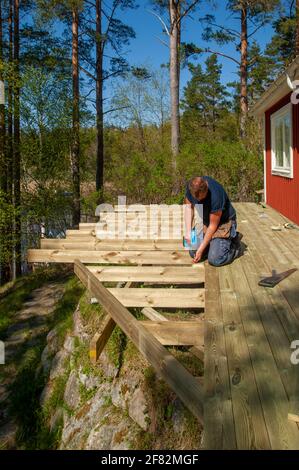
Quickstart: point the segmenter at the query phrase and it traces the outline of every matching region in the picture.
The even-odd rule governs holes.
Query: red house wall
[[[293,105],[293,175],[293,179],[271,174],[271,115],[282,107],[290,102],[291,93],[290,93],[268,110],[265,112],[265,127],[266,165],[266,200],[269,205],[299,225],[299,105]]]

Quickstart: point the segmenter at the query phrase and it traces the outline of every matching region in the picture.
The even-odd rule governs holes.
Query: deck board
[[[225,340],[222,309],[220,298],[219,275],[219,270],[211,266],[206,263],[205,278],[206,285],[205,304],[205,325],[204,342],[205,346],[204,367],[204,432],[203,447],[206,449],[237,449],[235,426],[233,414],[233,407],[230,388],[230,382]]]
[[[223,333],[221,340],[224,351],[214,345],[213,353],[220,355],[212,360],[206,358],[205,376],[207,389],[213,389],[217,375],[211,372],[222,356],[227,361],[229,376],[229,388],[226,392],[231,399],[233,414],[234,432],[237,448],[242,449],[260,448],[285,449],[299,449],[299,437],[298,424],[288,420],[288,412],[292,411],[290,401],[298,392],[298,369],[291,364],[290,359],[291,352],[290,345],[293,339],[299,338],[299,273],[294,274],[272,289],[257,286],[261,276],[269,274],[274,269],[281,271],[299,266],[299,231],[283,229],[279,232],[272,231],[271,226],[285,223],[286,219],[270,208],[263,209],[260,205],[250,204],[236,204],[238,219],[238,228],[244,235],[243,241],[247,248],[245,254],[231,264],[217,269],[219,281],[206,273],[206,313],[209,317],[210,305],[218,309],[219,320],[222,316]],[[212,448],[227,448],[219,437],[216,441],[210,438],[206,440]],[[214,423],[218,427],[219,417],[219,407],[214,407]],[[227,422],[222,416],[223,425],[231,431],[231,422]],[[208,354],[208,333],[205,338],[205,354]],[[207,432],[213,432],[208,422]],[[211,413],[209,402],[205,405]],[[213,291],[214,299],[210,296],[209,292]],[[217,305],[219,296],[222,304]],[[210,284],[214,285],[214,290],[211,291]],[[216,293],[219,284],[219,294]],[[213,419],[209,414],[209,421]]]
[[[233,409],[238,449],[271,449],[257,386],[253,370],[249,351],[244,330],[237,297],[235,292],[236,288],[232,272],[235,266],[226,266],[221,270],[220,277],[220,292],[223,315],[226,346],[229,367],[231,391],[233,404]]]

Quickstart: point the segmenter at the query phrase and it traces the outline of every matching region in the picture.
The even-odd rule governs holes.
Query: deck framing
[[[93,362],[97,361],[117,323],[144,356],[204,426],[203,446],[207,449],[299,449],[299,367],[290,362],[292,340],[299,340],[299,271],[271,289],[258,286],[258,281],[273,270],[282,271],[299,266],[299,230],[288,230],[283,228],[286,219],[272,209],[252,203],[237,203],[236,207],[238,218],[238,230],[243,234],[244,254],[227,267],[215,268],[205,263],[193,266],[188,253],[183,249],[181,239],[165,240],[158,236],[153,239],[125,239],[97,240],[95,224],[80,224],[80,229],[67,231],[66,240],[42,240],[40,250],[29,250],[28,257],[29,262],[59,262],[74,263],[75,272],[93,296],[97,298],[107,315],[99,333],[95,336],[91,345],[90,355]],[[169,345],[176,347],[184,345],[204,363],[204,377],[195,378],[165,349]],[[199,309],[198,320],[171,321],[155,308],[188,309]],[[137,320],[127,308],[139,306],[146,320]],[[130,282],[130,288],[104,287],[105,282]],[[115,207],[116,212],[126,212],[130,220],[137,212],[129,211],[127,207]],[[281,225],[281,231],[272,231],[272,225]],[[161,226],[161,214],[156,217],[159,230]]]

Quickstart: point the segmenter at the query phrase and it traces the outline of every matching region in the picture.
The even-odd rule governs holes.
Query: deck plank
[[[241,210],[239,215],[248,217],[248,224],[244,239],[248,246],[248,253],[234,262],[232,271],[235,282],[237,296],[252,363],[270,439],[272,449],[294,449],[299,448],[299,438],[298,429],[295,423],[287,422],[287,414],[289,405],[288,398],[279,369],[278,360],[283,362],[283,358],[278,356],[280,352],[276,348],[284,348],[283,356],[287,362],[289,360],[286,353],[288,344],[285,340],[284,333],[272,313],[271,318],[282,334],[281,340],[273,331],[272,324],[266,316],[265,305],[270,316],[271,310],[264,289],[257,286],[258,277],[263,268],[260,264],[256,269],[256,263],[252,267],[246,257],[253,259],[255,251],[251,249],[252,244],[265,260],[261,252],[263,247],[272,257],[271,262],[275,263],[277,258],[267,243],[267,239],[259,228],[255,218],[257,213],[250,214],[254,206],[246,208],[246,214]],[[261,316],[263,314],[264,324]],[[258,246],[253,245],[258,242]]]
[[[234,283],[232,274],[233,266],[225,266],[219,270],[220,286],[220,291],[225,331],[226,351],[228,359],[235,426],[238,449],[271,449],[270,443],[257,387],[251,361],[236,295],[238,288]]]
[[[183,251],[165,251],[161,252],[157,251],[95,251],[73,250],[57,250],[31,249],[27,253],[27,259],[29,263],[35,263],[39,262],[43,263],[47,262],[60,263],[74,263],[74,259],[78,259],[84,263],[113,264],[133,264],[141,265],[145,264],[154,265],[191,265],[192,261],[188,253]]]
[[[205,322],[204,342],[205,346],[204,367],[204,432],[203,447],[210,450],[225,449],[237,449],[237,444],[233,412],[233,407],[230,388],[230,381],[225,341],[222,308],[220,300],[219,275],[219,271],[206,263],[205,269],[206,273]]]
[[[182,308],[204,308],[204,289],[196,288],[132,288],[128,289],[114,288],[108,288],[109,292],[113,294],[125,307],[147,307]]]
[[[148,282],[158,284],[200,284],[204,282],[204,273],[203,264],[195,264],[189,267],[182,266],[179,268],[171,266],[144,266],[140,267],[132,266],[89,266],[89,270],[94,273],[97,278],[102,282],[113,281],[123,281]]]

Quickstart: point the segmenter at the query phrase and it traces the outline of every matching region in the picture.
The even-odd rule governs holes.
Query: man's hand
[[[193,263],[197,263],[201,260],[203,253],[202,249],[200,248],[202,247],[199,247],[193,260]]]

